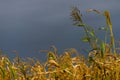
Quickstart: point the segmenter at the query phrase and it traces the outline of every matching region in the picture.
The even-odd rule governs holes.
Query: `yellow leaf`
[[[58,63],[57,62],[53,60],[49,60],[49,64],[52,66],[60,67]]]

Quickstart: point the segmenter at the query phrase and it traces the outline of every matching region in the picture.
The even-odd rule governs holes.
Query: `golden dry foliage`
[[[47,60],[44,64],[37,60],[34,60],[30,58],[25,60],[21,58],[17,57],[13,60],[15,61],[10,61],[8,57],[0,55],[0,80],[120,80],[120,56],[119,54],[116,58],[113,54],[105,54],[103,59],[96,54],[92,54],[92,52],[89,53],[88,59],[86,59],[82,56],[79,56],[77,51],[76,50],[72,48],[73,49],[66,50],[63,54],[59,56],[53,53],[55,52],[49,51],[51,52],[53,56],[58,56],[55,60],[55,59],[51,59]],[[72,54],[75,54],[73,57]],[[19,58],[19,63],[18,61]],[[49,55],[49,52],[48,53]]]

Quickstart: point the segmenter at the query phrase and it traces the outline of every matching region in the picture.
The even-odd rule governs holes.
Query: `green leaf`
[[[93,37],[95,37],[95,35],[94,31],[89,31],[89,34]]]
[[[97,29],[100,30],[105,30],[106,32],[107,28],[108,27],[101,27]]]
[[[103,54],[105,54],[105,44],[106,46],[105,42],[102,41],[100,46],[101,50],[101,54],[103,58]]]
[[[86,25],[84,24],[77,24],[78,27],[84,27]]]
[[[88,37],[84,37],[80,39],[84,42],[89,42],[90,38]]]

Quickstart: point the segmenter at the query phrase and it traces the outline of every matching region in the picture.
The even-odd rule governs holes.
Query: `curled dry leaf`
[[[49,65],[51,66],[60,67],[58,63],[57,62],[53,60],[49,60]]]

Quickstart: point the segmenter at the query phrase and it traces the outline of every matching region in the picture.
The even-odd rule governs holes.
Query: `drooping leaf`
[[[88,9],[87,12],[96,12],[98,14],[102,14],[99,10],[93,9]]]
[[[84,42],[89,42],[90,40],[90,38],[88,37],[84,37],[80,39]]]
[[[86,25],[84,24],[77,24],[78,27],[84,27]]]
[[[54,52],[50,51],[48,53],[48,60],[56,60],[54,61],[58,60],[56,58],[56,54],[55,56]]]
[[[94,31],[88,31],[91,36],[94,37],[95,37],[95,35]]]

